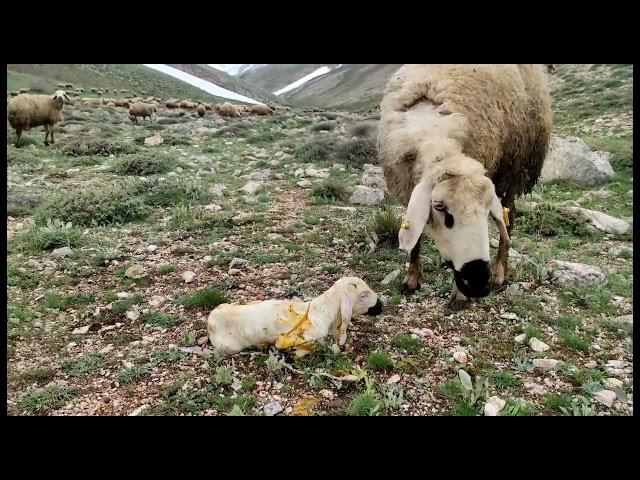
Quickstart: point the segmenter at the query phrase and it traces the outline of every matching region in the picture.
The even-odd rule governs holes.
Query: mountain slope
[[[212,95],[198,88],[167,75],[148,68],[139,64],[7,64],[7,78],[9,91],[24,86],[36,91],[54,91],[58,83],[64,83],[68,82],[78,86],[84,87],[89,96],[90,87],[116,89],[127,89],[134,94],[157,96],[164,99],[169,98],[190,98],[195,101],[214,101],[221,102],[227,99]]]
[[[239,78],[205,64],[167,64],[170,66],[231,91],[263,102],[274,103],[274,102],[283,103],[283,100],[267,90],[258,86],[250,84]]]
[[[248,70],[240,74],[239,78],[257,86],[261,87],[271,92],[275,92],[309,74],[321,67],[325,66],[332,67],[338,64],[270,64]]]

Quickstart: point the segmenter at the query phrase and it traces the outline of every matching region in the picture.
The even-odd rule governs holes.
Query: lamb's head
[[[427,179],[423,180],[414,188],[399,236],[400,248],[408,252],[412,250],[426,226],[428,232],[443,257],[453,265],[456,286],[465,297],[483,297],[489,294],[491,286],[491,269],[489,248],[488,218],[490,214],[498,226],[502,238],[508,242],[508,235],[503,222],[502,207],[491,180],[481,173],[447,177],[434,185]]]
[[[58,109],[62,109],[65,103],[70,103],[70,102],[69,98],[64,90],[57,90],[52,97],[52,99]]]
[[[341,309],[343,316],[348,316],[364,314],[375,315],[379,314],[382,310],[382,304],[377,295],[362,279],[355,277],[343,277],[333,285],[332,290],[340,294],[341,298]]]

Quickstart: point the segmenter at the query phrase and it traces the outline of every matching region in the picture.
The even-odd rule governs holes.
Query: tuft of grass
[[[590,346],[590,342],[583,338],[568,331],[564,331],[560,333],[560,336],[566,346],[586,353],[589,351]]]
[[[187,359],[187,356],[182,352],[174,348],[165,351],[157,352],[152,354],[152,359],[154,363],[159,364],[173,364],[181,362]]]
[[[404,350],[412,354],[419,352],[422,347],[422,343],[419,338],[415,338],[409,335],[403,334],[399,334],[394,336],[391,342],[392,345],[396,347]]]
[[[561,394],[553,393],[548,396],[545,401],[545,406],[552,410],[561,411],[561,408],[566,408],[566,409],[570,408],[572,403],[571,401],[571,397],[565,394]]]
[[[255,376],[251,375],[246,375],[242,380],[242,388],[244,391],[248,391],[252,390],[255,386],[257,382],[257,380]]]
[[[503,416],[533,416],[535,412],[534,407],[529,403],[518,399],[508,398],[505,407],[502,412],[501,412]]]
[[[39,384],[47,383],[53,379],[56,373],[51,368],[47,367],[37,367],[37,368],[30,370],[25,371],[20,373],[17,378],[19,382],[24,383],[35,382]]]
[[[63,366],[64,370],[70,375],[75,376],[82,376],[94,373],[100,370],[105,364],[104,356],[99,353],[93,352],[84,355],[76,360],[68,362]]]
[[[62,295],[56,292],[50,292],[45,295],[43,306],[49,309],[55,309],[66,310],[83,306],[85,306],[95,301],[95,294],[80,293],[76,294]]]
[[[521,385],[521,381],[519,379],[508,372],[503,371],[487,372],[486,376],[493,385],[499,390],[504,390],[510,388],[517,387]]]
[[[333,131],[336,125],[335,122],[327,121],[322,121],[324,122],[319,122],[312,125],[310,129],[311,129],[311,131]]]
[[[564,236],[583,237],[591,237],[596,234],[588,228],[588,222],[576,213],[550,204],[542,204],[533,209],[526,207],[519,209],[516,214],[518,225],[518,230],[524,234],[533,235],[538,235],[548,237]]]
[[[177,162],[170,158],[148,153],[127,155],[118,159],[112,167],[113,172],[122,175],[147,176],[155,174],[166,173],[172,170],[177,166]]]
[[[59,149],[65,154],[71,156],[107,156],[135,152],[136,146],[98,138],[83,138],[80,140],[73,140],[62,145]]]
[[[35,226],[29,230],[16,236],[15,241],[24,250],[31,253],[38,253],[45,251],[63,247],[76,247],[80,242],[82,234],[80,229],[73,227],[70,223],[66,224],[56,219],[46,219],[46,226]]]
[[[377,153],[377,147],[375,139],[371,138],[360,138],[353,140],[348,140],[341,142],[335,146],[333,154],[335,159],[349,166],[356,168],[361,168],[365,163],[374,164],[378,164]]]
[[[185,306],[191,308],[207,308],[211,309],[216,307],[221,304],[228,302],[228,297],[223,291],[215,287],[210,287],[199,290],[192,294],[185,295],[180,299],[180,303]]]
[[[348,133],[349,136],[361,137],[365,137],[372,136],[376,132],[377,128],[377,122],[371,121],[366,121],[364,122],[360,122],[353,125],[349,128]]]
[[[463,398],[458,400],[454,403],[453,412],[453,416],[477,416],[479,413],[479,407],[471,403],[469,399]]]
[[[163,275],[166,274],[174,272],[176,269],[176,265],[172,263],[164,263],[166,264],[161,264],[158,268],[158,272]]]
[[[133,367],[120,370],[116,376],[116,380],[121,384],[131,384],[137,382],[150,374],[151,368],[147,365],[134,365]]]
[[[145,324],[165,328],[170,328],[175,326],[181,322],[173,318],[168,315],[160,313],[150,313],[143,316],[142,320]]]
[[[379,402],[374,392],[370,391],[367,391],[354,397],[346,409],[345,413],[350,416],[368,416],[375,415],[379,408]]]
[[[29,413],[37,413],[52,409],[59,407],[76,396],[78,391],[71,387],[56,384],[49,387],[31,392],[25,395],[22,400],[18,403],[17,407],[19,411]]]
[[[223,386],[232,384],[233,378],[233,368],[226,366],[217,366],[215,372],[213,380],[215,386]]]
[[[326,203],[346,201],[349,197],[349,192],[343,185],[330,178],[325,180],[322,184],[315,187],[310,194],[311,198],[315,200],[315,203]]]
[[[314,140],[299,146],[295,149],[295,157],[302,162],[324,162],[329,161],[335,144],[335,140],[325,139],[321,139],[319,140]]]
[[[375,232],[378,238],[378,245],[386,245],[392,248],[398,248],[398,233],[402,223],[401,219],[390,205],[385,205],[383,208],[375,213],[372,218],[369,225],[369,230]]]
[[[129,298],[122,301],[113,303],[112,308],[112,312],[116,314],[123,314],[130,310],[133,305],[137,305],[143,301],[144,297],[141,293],[137,293]]]
[[[375,370],[387,370],[393,368],[393,362],[390,356],[386,352],[382,351],[374,351],[367,357],[367,362],[370,367]]]

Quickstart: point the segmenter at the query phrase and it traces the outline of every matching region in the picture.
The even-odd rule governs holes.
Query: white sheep
[[[16,135],[16,141],[15,146],[19,149],[22,132],[38,126],[44,126],[45,136],[44,144],[49,146],[48,138],[50,135],[51,143],[54,143],[54,125],[62,120],[62,110],[65,102],[69,103],[69,98],[64,90],[57,90],[53,96],[47,95],[40,95],[24,94],[18,95],[10,99],[8,105],[8,119],[10,124],[15,131]]]
[[[210,313],[207,324],[209,337],[214,349],[231,355],[248,348],[273,345],[280,350],[294,350],[297,358],[304,356],[314,350],[318,341],[332,333],[341,346],[345,344],[347,336],[347,329],[353,316],[366,313],[374,315],[381,312],[382,304],[375,293],[361,279],[354,277],[344,277],[337,281],[330,289],[310,302],[287,300],[266,300],[243,305],[221,304]]]

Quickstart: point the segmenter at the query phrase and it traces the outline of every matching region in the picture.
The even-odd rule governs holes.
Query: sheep
[[[170,109],[178,108],[179,106],[179,104],[177,100],[166,100],[164,106],[165,104],[165,108]]]
[[[402,287],[406,294],[419,289],[422,272],[419,256],[420,242],[425,228],[449,266],[453,268],[455,282],[448,308],[456,310],[464,307],[468,297],[485,297],[493,287],[502,286],[506,272],[511,230],[514,224],[515,200],[518,196],[530,192],[538,180],[548,148],[552,119],[547,78],[540,65],[411,65],[402,66],[387,83],[381,105],[381,115],[378,133],[379,156],[389,191],[408,207],[399,234],[400,248],[410,254],[410,266]],[[500,235],[498,251],[493,267],[489,264],[488,215],[497,225]]]
[[[250,113],[260,115],[262,116],[273,115],[274,111],[270,108],[264,105],[251,105],[250,109]]]
[[[545,64],[546,69],[548,74],[552,74],[556,69],[554,65],[552,64]]]
[[[258,346],[274,345],[280,350],[294,350],[296,359],[302,357],[315,350],[318,341],[331,334],[337,339],[340,345],[345,345],[348,329],[352,316],[368,313],[374,316],[382,311],[382,304],[377,295],[358,277],[343,277],[324,293],[310,302],[286,300],[269,300],[241,305],[223,304],[217,307],[210,313],[207,323],[208,335],[214,349],[229,355],[235,354],[245,349]]]
[[[157,109],[156,105],[149,104],[142,102],[137,102],[130,105],[129,110],[129,114],[130,118],[133,123],[137,124],[137,118],[142,116],[143,120],[147,117],[152,121],[152,115]]]
[[[81,99],[81,100],[84,105],[86,105],[94,107],[98,106],[103,105],[103,98],[101,97],[85,97]]]
[[[187,109],[195,109],[197,105],[193,102],[189,100],[182,100],[180,103],[180,108]]]
[[[203,117],[206,113],[206,109],[204,105],[200,104],[199,104],[197,108],[197,114],[201,117]]]
[[[8,119],[10,124],[15,131],[17,136],[15,146],[19,149],[22,132],[24,130],[28,131],[33,127],[44,125],[45,136],[44,145],[49,146],[48,138],[50,135],[51,143],[54,143],[54,125],[62,120],[62,110],[65,102],[69,102],[69,98],[64,90],[57,90],[52,96],[48,95],[40,95],[22,94],[10,99],[8,103]]]
[[[204,106],[207,111],[211,111],[212,109],[212,105],[211,103],[207,103],[203,102],[202,105],[204,105]]]
[[[229,117],[240,117],[242,116],[240,112],[238,107],[229,103],[228,101],[224,103],[216,106],[216,111],[220,116]]]

